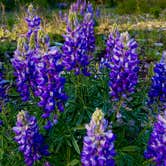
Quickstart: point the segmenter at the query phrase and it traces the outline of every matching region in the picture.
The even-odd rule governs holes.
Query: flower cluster
[[[145,158],[150,159],[151,159],[155,162],[157,166],[165,165],[166,163],[166,150],[165,146],[166,142],[166,110],[163,115],[158,115],[157,121],[154,125],[154,127],[149,140],[147,150],[145,152]]]
[[[13,131],[15,132],[16,136],[15,135],[15,140],[19,145],[19,149],[24,155],[25,162],[27,166],[31,166],[33,165],[35,161],[39,160],[43,157],[41,156],[45,156],[49,155],[48,148],[48,146],[44,144],[44,140],[43,136],[39,133],[39,129],[38,127],[36,118],[34,116],[30,116],[27,112],[23,111],[22,111],[18,113],[17,118],[17,122],[15,127],[13,127]]]
[[[87,67],[88,67],[89,63],[89,56],[87,53],[86,46],[86,42],[83,37],[83,34],[81,30],[81,28],[80,26],[73,31],[70,29],[68,29],[68,31],[65,37],[65,41],[64,45],[62,49],[63,49],[63,62],[66,69],[68,71],[74,70],[75,72],[75,74],[79,74],[83,73],[85,75],[89,75]]]
[[[111,166],[115,165],[115,162],[113,158],[115,155],[114,143],[115,137],[111,130],[107,130],[108,126],[108,122],[104,119],[104,115],[102,111],[98,109],[95,109],[97,110],[93,113],[91,121],[88,126],[87,124],[86,126],[87,132],[87,136],[84,137],[83,150],[81,156],[81,161],[83,166],[90,166],[94,165],[95,166],[106,166],[111,165]]]
[[[154,70],[154,75],[151,80],[152,81],[151,86],[149,93],[149,100],[150,98],[149,103],[151,104],[155,102],[161,101],[163,104],[163,106],[166,101],[166,65],[165,58],[166,54],[164,52],[163,55],[161,61],[155,65]]]
[[[12,65],[14,66],[15,70],[14,76],[15,75],[17,79],[16,78],[17,89],[20,94],[23,101],[27,101],[28,100],[30,95],[29,88],[29,79],[28,81],[29,73],[28,64],[26,52],[27,52],[28,46],[26,42],[26,38],[22,36],[23,37],[18,38],[17,49],[14,54],[14,58],[12,60]]]
[[[38,31],[40,28],[41,21],[40,17],[36,16],[35,15],[35,11],[33,7],[33,5],[29,5],[27,12],[28,15],[25,19],[26,23],[27,21],[28,28],[27,37],[30,41],[30,39],[32,35],[33,33],[34,35],[36,44],[37,46],[37,35]]]
[[[120,98],[124,98],[129,94],[133,93],[138,80],[138,69],[139,69],[138,65],[139,61],[138,60],[138,56],[136,52],[137,48],[137,44],[135,40],[134,39],[130,39],[128,32],[122,33],[121,34],[116,30],[114,33],[110,34],[109,38],[107,42],[107,47],[106,49],[107,53],[105,58],[103,62],[110,70],[110,74],[109,75],[110,79],[109,83],[110,91],[110,95],[112,99],[119,100]]]
[[[111,60],[111,59],[113,55],[113,50],[117,41],[119,40],[120,36],[120,34],[116,27],[115,26],[110,34],[106,44],[106,55],[101,59],[101,63],[100,64],[102,69],[104,67],[111,68],[112,61]]]
[[[30,67],[30,59],[33,55],[38,53],[39,44],[38,37],[38,32],[40,29],[40,23],[41,21],[39,17],[34,15],[34,10],[32,5],[31,4],[28,8],[28,17],[25,19],[27,23],[28,27],[28,31],[26,35],[27,36],[23,35],[18,39],[17,48],[14,54],[14,58],[12,60],[13,67],[15,68],[15,75],[17,79],[16,81],[17,87],[18,90],[21,95],[23,101],[28,101],[30,96],[30,91],[33,80],[29,78],[32,77],[33,71],[31,74]]]
[[[85,12],[86,8],[87,5],[86,0],[77,0],[75,3],[71,4],[70,9],[70,11],[68,12],[75,13],[75,11],[78,15],[82,15],[83,16]]]
[[[85,14],[82,26],[82,32],[84,33],[85,39],[87,46],[86,45],[87,52],[92,53],[94,52],[95,48],[95,39],[94,28],[94,24],[93,15],[90,13],[92,12],[90,9],[90,12],[87,10],[86,14]],[[91,8],[93,9],[92,6]]]
[[[94,26],[93,13],[92,15],[93,9],[91,4],[86,4],[85,0],[82,4],[81,1],[77,1],[77,3],[73,4],[71,7],[67,23],[67,29],[65,37],[64,35],[65,42],[62,49],[63,51],[63,55],[64,67],[65,65],[67,71],[74,70],[76,74],[80,74],[89,75],[88,68],[88,66],[92,57],[90,56],[93,51],[94,51],[95,47]],[[81,20],[77,14],[79,10],[82,16]]]
[[[59,50],[53,50],[48,52],[48,53],[41,56],[35,55],[37,56],[33,56],[32,62],[36,63],[33,63],[34,75],[35,76],[33,79],[35,83],[34,88],[34,95],[40,98],[40,100],[38,104],[39,106],[44,108],[44,112],[42,116],[43,118],[47,119],[49,118],[51,113],[54,112],[56,107],[60,111],[64,111],[64,103],[67,99],[67,97],[65,93],[64,92],[64,88],[65,80],[61,75],[63,70],[63,66],[61,64],[61,60],[60,62],[61,54],[57,51]],[[55,114],[53,120],[54,121],[48,121],[46,126],[45,127],[47,130],[57,122],[56,120],[57,116]]]
[[[63,67],[61,57],[62,57],[60,53],[57,49],[51,50],[49,47],[49,38],[43,31],[40,26],[41,21],[39,17],[34,15],[34,11],[31,4],[28,9],[28,16],[26,19],[28,26],[28,31],[26,37],[21,37],[18,41],[17,49],[15,52],[14,58],[12,59],[12,63],[15,69],[15,74],[17,78],[17,86],[23,100],[23,101],[27,101],[30,96],[30,92],[32,91],[34,95],[40,99],[38,105],[44,109],[44,113],[43,113],[42,117],[48,119],[50,115],[56,108],[60,111],[64,111],[64,103],[67,98],[64,92],[64,88],[65,80],[62,76]],[[57,122],[55,114],[52,122],[48,120],[45,128],[49,128]]]

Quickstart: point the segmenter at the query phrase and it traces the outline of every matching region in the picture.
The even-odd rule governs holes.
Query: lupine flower
[[[166,111],[162,114],[164,115],[159,114],[157,120],[157,121],[154,125],[153,130],[150,137],[148,144],[147,149],[145,152],[145,158],[150,159],[155,162],[157,166],[165,166],[166,164],[166,146],[165,148],[166,140]]]
[[[114,166],[115,164],[115,162],[113,158],[115,155],[114,143],[115,137],[111,129],[108,129],[108,124],[107,120],[104,119],[104,115],[102,111],[98,109],[95,109],[97,110],[93,113],[92,118],[89,124],[87,125],[86,126],[87,132],[87,136],[84,137],[83,148],[81,155],[81,158],[82,166]]]
[[[0,113],[2,111],[2,107],[4,103],[5,97],[6,99],[6,94],[4,84],[5,83],[2,76],[2,74],[0,71]],[[4,125],[3,124],[3,122],[0,118],[0,126]]]
[[[111,58],[113,57],[113,50],[117,41],[118,41],[120,37],[120,33],[119,32],[116,28],[115,26],[112,31],[114,32],[111,32],[107,41],[106,46],[106,53],[105,57],[101,59],[101,63],[100,65],[102,69],[105,65],[107,68],[111,68],[111,64],[112,64]]]
[[[71,4],[70,9],[69,13],[70,12],[76,12],[78,14],[83,16],[86,9],[86,4],[87,6],[86,0],[77,0],[75,3]]]
[[[155,65],[154,70],[154,77],[153,75],[151,82],[152,80],[151,87],[149,93],[149,103],[151,104],[155,102],[159,102],[159,101],[164,105],[165,105],[166,99],[166,63],[165,59],[166,55],[164,52],[161,60],[161,61]]]
[[[28,32],[26,37],[21,37],[18,41],[17,51],[16,49],[15,54],[12,63],[15,69],[15,74],[17,78],[17,86],[23,100],[23,101],[27,101],[30,96],[30,92],[40,99],[38,105],[43,108],[44,112],[42,116],[43,118],[47,119],[45,128],[48,129],[52,126],[57,123],[56,109],[60,111],[64,111],[64,103],[67,98],[64,92],[64,88],[65,80],[62,76],[63,68],[61,57],[62,57],[61,53],[57,49],[51,50],[49,48],[49,37],[44,32],[41,28],[40,23],[41,21],[39,17],[34,15],[34,11],[31,5],[28,9],[28,16],[26,19],[28,26]],[[54,114],[50,120],[49,118],[52,113]]]
[[[1,108],[2,106],[5,102],[7,98],[7,85],[6,87],[7,82],[8,81],[4,80],[3,75],[0,71],[0,93],[1,91],[0,96],[0,111],[1,113]]]
[[[51,50],[49,50],[49,39],[42,30],[38,30],[37,37],[38,48],[36,49],[30,57],[29,65],[30,67],[30,73],[34,73],[30,75],[31,85],[32,88],[35,96],[37,96],[40,100],[38,104],[39,106],[43,108],[44,112],[41,117],[47,120],[46,124],[44,128],[47,129],[51,128],[53,125],[57,123],[56,108],[60,111],[64,111],[64,103],[67,99],[67,97],[65,93],[64,94],[64,89],[65,79],[62,77],[63,67],[61,60],[61,54],[57,49]],[[52,113],[54,114],[51,120],[49,118]]]
[[[70,11],[67,24],[67,29],[65,37],[64,35],[65,42],[63,48],[62,47],[63,52],[64,66],[65,66],[67,71],[75,70],[75,74],[83,74],[89,76],[88,67],[89,64],[92,57],[90,56],[94,50],[95,46],[94,27],[93,17],[91,13],[93,9],[90,5],[91,4],[86,5],[86,1],[85,0],[82,4],[81,1],[77,1],[77,3],[72,5]],[[83,14],[81,19],[76,15],[81,8],[82,12],[84,10]],[[81,3],[82,7],[79,6]]]
[[[98,9],[97,7],[96,12],[95,14],[97,18],[100,18],[101,15],[99,7]]]
[[[3,124],[3,122],[0,118],[0,128]]]
[[[82,73],[85,75],[89,75],[88,70],[88,66],[90,62],[90,58],[87,52],[86,47],[87,49],[86,43],[87,45],[85,38],[81,35],[83,35],[83,33],[80,26],[73,31],[69,29],[65,37],[65,41],[64,45],[62,49],[63,49],[63,53],[64,61],[63,60],[66,70],[69,71],[74,70],[77,75]]]
[[[84,17],[83,23],[82,26],[82,30],[84,34],[87,45],[87,52],[89,53],[93,53],[95,49],[95,37],[94,28],[94,24],[93,15],[89,12],[87,12]]]
[[[5,94],[4,84],[3,80],[4,82],[1,71],[0,73],[0,93],[1,91],[0,95],[0,99],[3,99]]]
[[[38,53],[37,49],[39,49],[38,32],[40,28],[40,23],[41,21],[39,17],[34,15],[34,10],[32,5],[29,5],[27,13],[28,13],[28,17],[25,19],[27,23],[28,27],[28,31],[25,37],[23,35],[18,39],[17,48],[14,54],[14,58],[12,60],[13,67],[15,68],[15,75],[17,79],[16,81],[17,87],[18,90],[21,95],[22,100],[24,101],[28,101],[30,96],[30,92],[31,86],[33,81],[29,78],[32,76],[33,72],[31,74],[31,70],[29,65],[31,56],[34,54]]]
[[[33,87],[34,87],[34,95],[40,98],[38,105],[44,109],[44,112],[42,116],[43,118],[48,119],[53,112],[55,113],[55,108],[57,108],[60,112],[64,111],[64,103],[67,99],[67,97],[65,93],[64,94],[64,89],[65,79],[61,76],[63,69],[63,67],[60,60],[61,58],[61,54],[57,51],[59,50],[53,50],[41,56],[37,55],[32,57],[33,66],[32,69],[34,69],[33,80],[35,80],[34,83]],[[52,121],[48,121],[44,129],[48,129],[57,123],[57,118],[55,114]]]
[[[9,86],[8,85],[8,81],[4,79],[3,68],[1,61],[0,64],[0,114],[2,111],[2,109],[5,105],[8,100],[8,92]],[[0,126],[4,125],[3,124],[3,122],[0,118]]]
[[[30,41],[30,37],[31,37],[33,33],[35,36],[36,45],[37,43],[37,35],[38,31],[40,28],[41,21],[40,17],[36,16],[35,15],[35,11],[33,7],[33,5],[29,5],[27,12],[28,15],[25,19],[26,23],[27,21],[28,28],[27,37]]]
[[[18,91],[20,94],[23,101],[27,101],[29,98],[30,94],[29,87],[29,81],[28,76],[29,78],[29,73],[27,57],[26,53],[28,48],[25,37],[20,37],[18,40],[17,49],[14,54],[14,58],[12,60],[12,64],[15,69],[15,73],[14,74],[16,77],[17,78],[16,81]]]
[[[43,136],[39,133],[39,129],[38,127],[36,118],[34,116],[30,116],[27,111],[22,111],[18,113],[17,118],[17,122],[15,127],[13,127],[13,131],[15,132],[16,136],[15,135],[15,140],[19,145],[19,150],[23,153],[25,162],[27,166],[32,166],[35,162],[36,161],[41,159],[43,155],[44,156],[45,156],[49,155],[48,148],[48,146],[44,144],[44,140]]]
[[[93,18],[94,12],[94,11],[92,3],[88,2],[86,10],[86,13],[89,13]]]
[[[138,79],[138,65],[139,61],[138,60],[138,56],[136,52],[137,48],[137,44],[135,40],[134,39],[130,39],[128,32],[123,33],[119,34],[119,32],[115,30],[115,33],[110,35],[108,40],[107,43],[107,47],[106,49],[107,53],[105,58],[102,63],[104,63],[110,70],[110,75],[109,73],[110,79],[109,83],[110,91],[110,95],[114,100],[118,100],[122,98],[124,98],[128,95],[134,92],[134,89],[137,83]]]

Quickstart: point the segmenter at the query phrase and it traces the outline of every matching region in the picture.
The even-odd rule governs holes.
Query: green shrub
[[[150,4],[151,5],[148,1],[149,0],[136,0],[137,9],[137,13],[148,13],[150,8]]]
[[[117,12],[120,14],[130,14],[135,12],[137,7],[136,4],[136,0],[129,0],[121,2],[118,3]]]
[[[154,6],[156,6],[162,9],[165,9],[166,7],[166,1],[164,0],[153,0],[154,2]]]
[[[141,13],[149,13],[153,14],[156,18],[158,18],[161,11],[161,10],[166,8],[166,0],[151,0],[149,4],[149,0],[125,0],[121,1],[123,0],[119,0],[117,1],[118,5],[117,8],[117,12],[120,14],[124,14]]]
[[[153,16],[154,15],[155,18],[158,18],[160,15],[161,9],[158,7],[152,7],[154,8],[150,8],[150,12]]]

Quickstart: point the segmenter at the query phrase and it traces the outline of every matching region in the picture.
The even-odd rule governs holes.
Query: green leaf
[[[152,164],[153,159],[150,159],[145,161],[141,164],[144,166],[150,166],[148,165]]]
[[[77,142],[75,138],[74,137],[73,135],[72,137],[72,143],[76,152],[79,154],[80,154],[80,150]]]
[[[85,130],[85,125],[80,125],[75,127],[74,126],[73,130]]]
[[[79,164],[79,160],[75,159],[71,161],[68,165],[69,166],[74,166],[78,164]]]
[[[123,147],[121,150],[120,148],[120,151],[127,152],[135,152],[140,150],[141,149],[137,146],[125,146],[127,147]]]
[[[0,160],[4,159],[3,158],[4,152],[1,148],[0,150]]]

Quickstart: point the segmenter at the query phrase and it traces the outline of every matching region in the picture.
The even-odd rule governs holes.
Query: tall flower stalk
[[[34,93],[40,100],[38,104],[38,105],[44,109],[44,113],[42,115],[43,118],[48,120],[46,125],[45,128],[48,129],[54,125],[57,121],[57,117],[56,112],[55,110],[59,110],[61,112],[65,111],[64,110],[64,103],[67,99],[67,97],[65,93],[64,92],[64,88],[65,80],[61,75],[63,70],[63,66],[61,64],[61,60],[60,62],[61,54],[57,51],[59,50],[52,50],[54,51],[50,51],[46,54],[41,57],[33,57],[35,62],[33,65],[34,65],[35,87]],[[51,121],[48,119],[52,118]]]
[[[89,77],[88,66],[92,58],[91,54],[92,54],[95,48],[94,26],[93,9],[91,5],[86,3],[86,1],[80,1],[78,0],[76,3],[72,4],[69,12],[69,16],[67,22],[67,28],[66,33],[64,36],[65,42],[63,48],[62,47],[63,53],[63,59],[64,65],[67,71],[71,71],[72,70],[74,71],[76,75],[81,74],[83,74]]]
[[[26,20],[28,27],[28,31],[26,35],[22,37],[18,40],[17,50],[15,52],[14,58],[12,59],[12,63],[15,69],[15,73],[17,80],[17,87],[22,97],[23,101],[28,101],[30,97],[31,92],[37,97],[41,100],[39,101],[38,105],[43,108],[44,113],[42,115],[43,118],[47,120],[45,128],[48,129],[54,125],[57,121],[57,110],[62,111],[64,110],[64,103],[67,99],[66,93],[65,95],[64,90],[65,79],[62,77],[63,67],[61,58],[62,56],[60,52],[57,49],[51,50],[49,46],[49,38],[42,29],[40,23],[41,25],[41,19],[37,16],[35,16],[35,12],[31,4],[28,9],[28,15],[25,20]]]
[[[166,57],[166,53],[164,52],[162,56],[162,59],[155,65],[154,70],[154,75],[151,80],[151,86],[149,92],[149,104],[153,104],[156,103],[158,104],[160,109],[165,109],[166,103],[166,60],[165,62]]]
[[[166,110],[163,114],[159,114],[157,120],[157,122],[155,122],[152,133],[151,134],[148,144],[147,149],[145,152],[145,157],[146,159],[150,159],[154,162],[155,162],[157,166],[162,166],[166,165],[166,150],[165,146],[166,142]]]
[[[14,54],[14,58],[12,60],[12,64],[15,70],[14,76],[15,74],[16,78],[16,81],[17,89],[20,94],[23,101],[25,101],[29,100],[30,94],[29,77],[29,72],[27,56],[28,46],[26,42],[26,38],[22,36],[18,39],[17,45],[17,49]]]
[[[93,114],[90,122],[86,127],[87,131],[87,135],[84,137],[83,148],[81,155],[81,158],[82,166],[99,166],[97,165],[105,166],[109,166],[107,165],[114,166],[115,164],[114,157],[116,153],[115,152],[114,145],[115,137],[111,129],[110,130],[108,124],[107,120],[104,119],[104,115],[102,111],[98,109],[96,109],[96,110]]]
[[[109,84],[110,90],[110,94],[111,98],[117,100],[117,99],[126,98],[128,95],[133,93],[134,91],[134,89],[138,81],[138,56],[136,51],[137,49],[137,44],[135,40],[134,39],[130,39],[128,32],[124,32],[126,33],[121,33],[118,39],[115,40],[115,44],[112,51],[112,55],[110,54],[110,79]]]
[[[15,135],[15,140],[19,145],[19,150],[23,153],[25,162],[27,166],[32,166],[35,162],[39,160],[44,156],[45,156],[49,155],[48,148],[48,147],[49,146],[45,145],[43,136],[39,133],[39,129],[38,127],[36,118],[34,116],[30,116],[27,111],[22,111],[18,113],[17,118],[17,122],[15,127],[13,127],[13,131],[15,132],[16,136]]]
[[[135,40],[129,36],[128,32],[121,33],[116,29],[118,28],[114,27],[112,32],[111,32],[107,41],[106,50],[106,55],[101,59],[100,68],[104,68],[104,67],[108,68],[109,72],[109,86],[110,92],[109,90],[110,97],[112,101],[116,101],[115,110],[116,110],[117,118],[122,116],[119,113],[119,112],[127,97],[134,93],[135,87],[137,85],[138,81],[138,74],[139,66],[138,68],[139,63],[137,51],[138,46]]]

